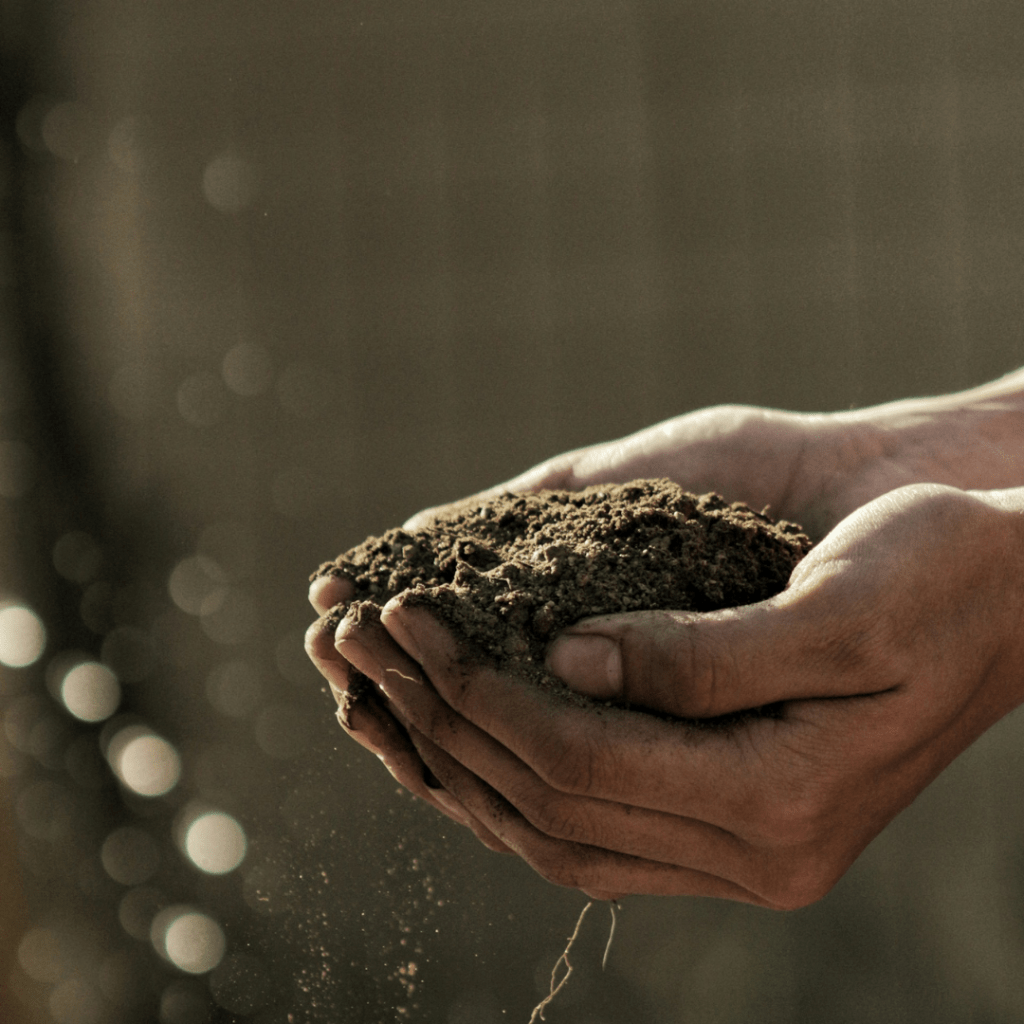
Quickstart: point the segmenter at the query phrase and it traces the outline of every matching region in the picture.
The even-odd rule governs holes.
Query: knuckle
[[[667,622],[670,657],[669,664],[660,670],[664,686],[672,686],[671,698],[678,714],[695,718],[708,718],[721,714],[723,707],[735,693],[735,662],[730,652],[713,643],[710,637],[699,629],[695,622]],[[649,672],[659,672],[659,667],[651,665]]]
[[[564,841],[579,842],[587,842],[587,830],[576,814],[570,803],[562,799],[539,800],[535,805],[519,809],[527,821],[546,836]]]
[[[691,641],[687,646],[689,658],[688,668],[690,681],[689,694],[690,713],[697,717],[709,717],[714,713],[717,693],[728,692],[729,687],[723,679],[722,666],[718,658],[714,656],[710,645],[705,638],[700,638],[694,629],[691,634]]]
[[[594,777],[593,758],[588,746],[580,742],[579,738],[571,738],[556,734],[541,746],[534,768],[542,780],[559,792],[573,794],[587,794],[592,787]]]

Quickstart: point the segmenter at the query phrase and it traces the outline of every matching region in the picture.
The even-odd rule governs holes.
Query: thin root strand
[[[528,1024],[535,1024],[539,1020],[546,1020],[544,1013],[545,1009],[566,984],[573,971],[568,956],[579,934],[583,920],[593,904],[592,901],[588,901],[581,911],[574,930],[569,939],[566,947],[552,969],[549,993],[533,1010]],[[564,963],[566,971],[561,979],[556,981],[559,968]]]
[[[609,904],[611,915],[611,925],[606,945],[602,959],[602,972],[605,970],[613,940],[616,928],[617,920],[617,911],[618,907],[617,902],[613,900]]]

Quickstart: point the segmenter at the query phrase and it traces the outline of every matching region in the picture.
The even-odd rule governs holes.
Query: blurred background
[[[431,0],[0,0],[0,770],[9,864],[0,860],[0,1016],[18,1024],[526,1023],[585,900],[484,849],[414,801],[334,726],[333,701],[302,654],[307,576],[319,563],[425,506],[473,492],[569,448],[618,436],[673,414],[725,401],[819,412],[971,387],[1024,363],[1024,6],[1015,0]],[[601,974],[607,915],[593,911],[576,948],[576,975],[546,1015],[558,1022],[1004,1022],[1024,1019],[1024,726],[1012,715],[969,751],[878,839],[823,903],[786,916],[707,900],[626,899],[606,972]]]

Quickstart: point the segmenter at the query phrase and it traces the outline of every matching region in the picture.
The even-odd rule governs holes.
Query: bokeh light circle
[[[67,101],[54,104],[41,119],[40,131],[43,142],[51,153],[61,159],[75,164],[87,153],[91,146],[94,128],[93,119],[87,108],[81,103],[74,101]]]
[[[10,667],[26,667],[37,661],[42,654],[46,644],[46,631],[42,621],[35,612],[23,605],[10,604],[0,609],[0,663]]]
[[[267,390],[273,378],[272,362],[269,352],[262,346],[248,342],[243,342],[231,348],[225,355],[222,364],[222,376],[228,388],[236,394],[245,397],[251,397],[261,394]]]
[[[64,974],[67,967],[60,934],[54,928],[36,927],[26,932],[20,941],[17,951],[18,962],[25,974],[35,981],[46,984],[55,984]]]
[[[192,979],[179,980],[166,987],[160,996],[159,1016],[160,1024],[208,1024],[212,1010],[209,989]]]
[[[211,704],[221,713],[229,717],[242,718],[250,717],[259,711],[263,687],[261,683],[259,667],[241,659],[235,659],[216,666],[207,677],[206,686],[206,695]]]
[[[226,950],[226,940],[222,928],[212,917],[190,906],[176,905],[165,909],[156,915],[152,925],[150,937],[154,947],[159,954],[181,970],[191,974],[201,974],[213,970],[221,961]]]
[[[204,170],[202,181],[203,194],[212,207],[223,213],[230,214],[237,213],[251,205],[259,190],[256,168],[249,162],[231,153],[222,153],[210,161]]]
[[[247,839],[243,828],[235,818],[223,812],[209,812],[198,817],[188,828],[185,838],[185,851],[195,866],[209,874],[225,874],[237,868],[245,857],[247,846]]]
[[[123,784],[137,794],[149,797],[161,796],[172,790],[179,780],[181,772],[181,761],[177,751],[170,742],[143,727],[129,726],[112,738],[107,753],[109,763]]]
[[[53,564],[59,574],[64,578],[80,584],[85,584],[95,577],[102,563],[103,557],[102,550],[95,540],[85,531],[71,531],[61,536],[55,543],[52,554]]]
[[[104,1016],[105,1007],[103,999],[91,982],[80,976],[72,976],[62,980],[51,991],[47,1000],[51,1017],[55,1024],[100,1024]]]
[[[115,712],[121,700],[121,689],[115,674],[106,666],[94,661],[88,661],[79,664],[69,670],[62,681],[60,691],[61,699],[68,711],[82,722],[98,722],[107,719]]]
[[[205,555],[187,556],[177,563],[168,578],[168,590],[173,601],[180,609],[191,615],[210,615],[220,608],[228,591],[226,575],[218,564]]]

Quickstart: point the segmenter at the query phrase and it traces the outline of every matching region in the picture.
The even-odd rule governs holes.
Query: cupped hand
[[[937,399],[910,399],[859,410],[822,414],[807,414],[741,405],[714,406],[672,418],[624,438],[563,453],[506,482],[455,503],[424,510],[406,522],[406,529],[420,529],[438,516],[500,493],[555,489],[578,490],[587,486],[627,482],[634,479],[666,477],[696,494],[714,490],[730,501],[738,500],[758,509],[768,506],[772,516],[798,522],[815,541],[853,511],[886,492],[911,483],[941,483],[962,488],[1014,487],[1022,481],[1017,424],[991,426],[989,406],[957,395]]]
[[[600,897],[631,893],[715,895],[783,909],[805,905],[826,893],[872,838],[972,741],[1022,699],[1023,574],[1020,518],[979,493],[918,484],[890,492],[847,517],[798,565],[785,592],[763,603],[711,613],[645,612],[586,620],[564,632],[549,651],[549,667],[586,698],[548,690],[466,659],[455,640],[426,611],[391,602],[381,618],[387,633],[343,636],[338,648],[384,692],[422,762],[474,821],[550,880]]]
[[[634,479],[666,477],[695,493],[716,490],[729,500],[741,500],[756,508],[768,507],[774,517],[797,521],[814,540],[822,538],[838,521],[871,500],[897,487],[920,482],[943,483],[962,488],[992,488],[1018,485],[1022,473],[1016,424],[1000,428],[1007,437],[1000,441],[987,421],[989,405],[964,403],[957,395],[939,399],[913,399],[851,412],[808,414],[741,405],[717,405],[672,418],[624,438],[578,449],[554,457],[501,484],[458,501],[418,512],[403,525],[409,530],[421,529],[439,516],[502,493],[557,489],[578,490],[587,486],[627,482]],[[312,581],[308,598],[320,615],[349,600],[353,589],[347,580],[325,574]]]
[[[814,540],[820,539],[843,518],[878,496],[910,483],[940,483],[963,489],[1016,488],[1024,479],[1024,463],[1019,442],[1022,418],[1019,409],[1024,372],[967,391],[936,397],[906,399],[862,409],[816,414],[740,405],[717,405],[668,419],[629,436],[560,454],[497,486],[452,504],[424,510],[407,521],[406,528],[419,529],[438,515],[505,491],[532,491],[544,488],[576,490],[591,485],[620,483],[639,478],[666,477],[697,494],[715,489],[729,501],[740,500],[756,508],[768,506],[773,516],[799,522]]]

